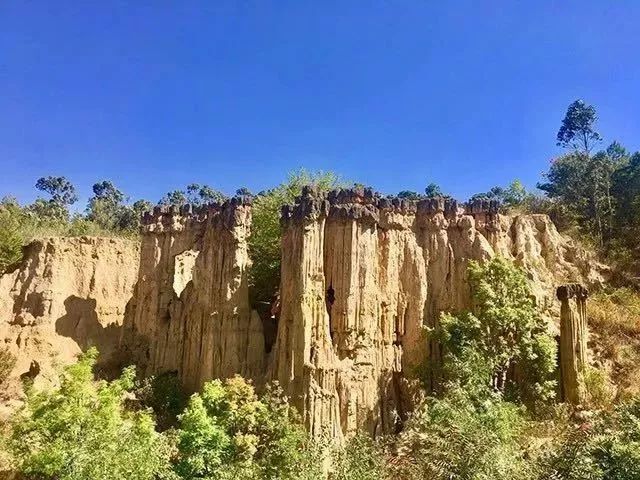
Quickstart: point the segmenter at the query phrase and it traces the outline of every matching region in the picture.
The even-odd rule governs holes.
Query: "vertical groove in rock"
[[[248,299],[247,273],[250,265],[247,243],[251,220],[250,207],[243,198],[234,198],[222,204],[213,204],[193,209],[189,205],[179,211],[174,208],[157,208],[143,218],[142,253],[136,295],[136,307],[128,320],[122,342],[145,368],[146,374],[177,371],[188,390],[196,390],[206,381],[213,378],[223,378],[238,374],[255,379],[262,380],[265,358],[262,325],[252,313]]]
[[[588,335],[586,309],[586,300],[588,296],[588,291],[584,286],[575,283],[561,286],[557,288],[557,298],[561,301],[560,322],[560,357],[561,391],[563,400],[573,404],[584,403],[586,394],[584,380],[584,376],[587,365],[587,339]]]
[[[278,380],[304,414],[305,422],[313,435],[326,430],[334,437],[349,436],[361,429],[376,434],[394,431],[415,402],[417,388],[416,367],[426,359],[431,375],[425,381],[437,389],[441,354],[438,344],[424,340],[423,327],[437,328],[441,312],[458,312],[471,307],[471,292],[466,278],[470,260],[484,261],[497,254],[516,260],[536,283],[535,295],[542,306],[551,306],[552,289],[558,278],[586,278],[591,270],[587,262],[572,263],[567,257],[576,259],[578,249],[559,236],[548,217],[531,215],[511,217],[500,215],[495,202],[475,202],[464,207],[449,198],[435,198],[415,202],[392,198],[381,198],[368,189],[341,190],[323,194],[306,187],[295,205],[282,209],[283,240],[282,251],[281,315],[269,378]]]

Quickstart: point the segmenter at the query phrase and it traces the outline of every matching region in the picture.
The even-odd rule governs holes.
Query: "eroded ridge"
[[[425,340],[424,328],[436,328],[442,312],[456,312],[471,308],[471,293],[467,278],[469,262],[486,260],[497,254],[512,259],[526,270],[535,285],[534,292],[540,305],[546,308],[553,307],[553,289],[557,279],[584,278],[591,268],[580,256],[580,251],[558,234],[550,220],[544,215],[500,215],[498,202],[478,200],[463,205],[448,197],[413,200],[384,197],[367,188],[357,188],[324,193],[307,186],[295,203],[282,209],[282,255],[281,313],[270,378],[279,380],[300,408],[312,433],[328,430],[334,436],[350,435],[359,430],[379,433],[395,431],[415,402],[417,366],[426,362],[430,374],[422,379],[432,388],[438,388],[441,354],[439,344]]]
[[[188,390],[196,390],[207,380],[240,374],[250,378],[262,377],[264,369],[264,341],[261,322],[249,306],[247,278],[250,263],[247,244],[251,220],[250,198],[235,197],[221,204],[214,203],[200,207],[158,207],[143,217],[141,259],[134,306],[127,322],[123,344],[136,358],[148,374],[176,370]]]
[[[111,344],[118,336],[124,363],[137,363],[144,374],[176,371],[186,388],[195,392],[207,380],[240,374],[259,383],[277,379],[303,414],[308,427],[314,435],[326,432],[338,439],[364,430],[375,434],[396,431],[417,400],[417,366],[430,373],[421,379],[433,390],[439,383],[440,345],[425,338],[425,328],[437,328],[441,312],[458,312],[472,307],[467,274],[470,260],[483,261],[497,254],[512,260],[527,271],[538,304],[557,321],[560,305],[555,296],[555,285],[579,282],[590,285],[602,279],[592,257],[557,232],[547,215],[503,215],[495,202],[477,201],[463,205],[448,197],[413,200],[382,196],[365,187],[323,193],[307,186],[293,205],[282,207],[281,284],[277,302],[269,310],[277,327],[276,341],[266,354],[263,324],[249,303],[248,289],[250,264],[247,242],[251,226],[251,200],[244,196],[201,207],[159,207],[143,216],[139,263],[137,245],[123,241],[59,239],[31,251],[17,269],[0,277],[0,311],[5,312],[0,327],[19,358],[16,376],[32,371],[33,346],[56,340],[65,351],[64,360],[71,357],[97,335],[85,333],[85,327],[107,323],[105,312],[116,312],[108,317]],[[116,345],[104,344],[100,351],[115,352]],[[51,371],[40,354],[41,372]]]

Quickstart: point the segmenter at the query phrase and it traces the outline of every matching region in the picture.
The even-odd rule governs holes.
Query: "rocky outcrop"
[[[501,216],[495,203],[480,202],[464,207],[452,199],[436,198],[415,202],[398,199],[381,198],[368,189],[344,190],[323,195],[307,187],[296,205],[283,208],[281,312],[270,378],[280,382],[303,413],[308,427],[315,434],[327,429],[335,437],[351,434],[360,429],[379,434],[394,431],[412,406],[415,388],[415,371],[425,359],[430,366],[432,388],[438,384],[439,345],[424,341],[423,329],[437,326],[441,312],[456,312],[470,307],[471,298],[467,275],[469,260],[482,261],[498,254],[512,259],[526,270],[534,283],[538,303],[545,308],[552,306],[554,289],[559,279],[576,280],[588,277],[592,269],[588,261],[580,262],[579,250],[558,234],[548,217],[541,215]]]
[[[588,291],[582,284],[569,284],[558,287],[556,296],[561,303],[560,330],[560,346],[559,350],[560,362],[561,392],[561,399],[575,405],[583,403],[586,399],[586,393],[584,377],[587,366],[587,346],[588,336],[586,306],[586,300],[588,296]]]
[[[45,385],[55,378],[55,367],[74,361],[78,353],[94,345],[101,351],[100,366],[105,370],[118,365],[117,345],[127,305],[131,298],[138,271],[139,247],[137,242],[120,239],[81,237],[77,238],[51,238],[34,241],[26,247],[22,261],[0,277],[0,346],[8,349],[17,359],[12,378],[31,376],[37,385]],[[11,382],[9,396],[18,396],[19,382]]]
[[[140,270],[131,314],[127,319],[122,339],[122,345],[148,374],[176,371],[189,391],[197,390],[207,379],[228,377],[237,374],[256,379],[263,376],[265,355],[261,320],[249,307],[247,277],[250,262],[247,251],[247,240],[251,221],[250,206],[245,199],[235,198],[223,204],[213,204],[194,209],[189,206],[179,209],[158,207],[143,218]]]
[[[282,265],[278,305],[271,310],[277,318],[276,341],[267,356],[262,321],[249,304],[248,283],[250,264],[247,245],[251,224],[251,204],[245,197],[196,208],[157,208],[143,217],[141,246],[121,239],[51,239],[31,244],[20,267],[0,278],[0,332],[11,350],[18,354],[17,374],[49,377],[54,363],[71,362],[79,351],[95,344],[110,363],[136,363],[144,375],[176,371],[187,389],[195,392],[207,380],[240,374],[260,384],[277,379],[302,413],[310,432],[340,438],[362,430],[375,434],[395,432],[416,402],[419,391],[416,371],[428,365],[427,385],[434,389],[439,385],[440,345],[425,340],[425,329],[437,327],[441,312],[457,312],[471,307],[471,293],[467,278],[468,263],[502,255],[522,266],[531,280],[538,304],[556,319],[559,306],[554,294],[558,283],[581,282],[591,284],[600,279],[591,257],[560,234],[545,215],[501,215],[495,202],[476,202],[465,206],[448,197],[413,201],[381,197],[368,189],[341,190],[324,194],[307,187],[295,204],[282,209]]]

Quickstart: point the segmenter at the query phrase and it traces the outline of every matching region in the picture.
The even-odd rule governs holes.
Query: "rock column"
[[[561,396],[564,401],[574,404],[581,404],[585,399],[584,375],[587,364],[587,333],[586,299],[588,295],[587,289],[579,284],[568,284],[557,288],[557,298],[561,301],[560,338],[560,362],[561,384]]]

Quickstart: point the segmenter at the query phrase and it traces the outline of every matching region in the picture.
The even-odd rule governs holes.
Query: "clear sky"
[[[405,189],[421,191],[432,180],[459,198],[518,178],[532,187],[558,150],[554,138],[568,104],[579,97],[597,106],[600,130],[607,141],[617,139],[631,149],[640,149],[640,1],[628,1],[336,1],[126,1],[2,0],[0,4],[0,195],[12,193],[22,201],[31,201],[37,193],[32,186],[40,175],[64,175],[75,183],[85,201],[95,180],[109,179],[133,198],[157,200],[166,192],[191,182],[206,183],[229,193],[244,185],[255,191],[276,184],[295,167],[331,170],[390,194]]]

